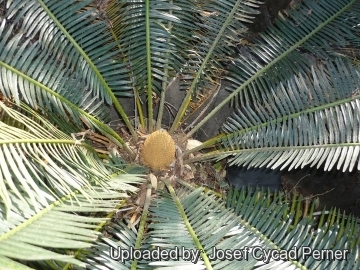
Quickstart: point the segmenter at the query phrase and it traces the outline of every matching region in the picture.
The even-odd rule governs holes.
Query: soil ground
[[[319,204],[318,209],[321,210],[325,207],[328,209],[335,207],[348,215],[352,214],[360,218],[360,171],[344,172],[335,169],[325,172],[322,168],[316,169],[307,167],[303,169],[299,169],[284,173],[282,177],[282,182],[283,190],[289,192],[297,191],[304,197],[319,198]]]
[[[356,170],[352,172],[344,172],[334,169],[330,171],[325,171],[321,166],[319,169],[307,167],[301,169],[297,169],[290,171],[284,170],[281,179],[281,186],[280,190],[291,197],[296,193],[301,195],[304,199],[307,198],[310,202],[315,201],[317,206],[315,210],[320,211],[324,209],[329,210],[333,208],[339,209],[341,213],[348,215],[353,215],[360,219],[360,171]],[[215,169],[218,164],[208,162],[201,164],[195,164],[194,174],[195,178],[189,181],[201,186],[204,186],[222,193],[226,192],[228,188],[228,182],[226,179],[226,170],[222,169]],[[222,164],[218,166],[224,169],[226,162],[222,160]]]

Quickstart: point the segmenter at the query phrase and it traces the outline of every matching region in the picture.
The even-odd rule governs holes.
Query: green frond
[[[300,9],[288,13],[288,16],[278,20],[263,33],[259,33],[259,37],[253,40],[247,46],[239,46],[240,54],[232,60],[226,79],[232,83],[229,89],[232,93],[225,99],[194,128],[187,136],[190,136],[212,117],[217,110],[232,100],[235,101],[236,107],[245,107],[249,105],[256,106],[256,102],[260,101],[263,93],[278,86],[282,82],[289,80],[296,74],[309,72],[312,66],[320,62],[330,61],[337,57],[343,48],[354,48],[356,52],[360,41],[357,26],[353,19],[346,19],[348,16],[359,18],[360,6],[355,0],[331,1],[315,1],[307,0],[302,2]]]
[[[279,250],[298,250],[296,258],[288,261],[273,261],[263,265],[258,269],[279,269],[276,267],[292,267],[297,266],[293,269],[325,269],[331,265],[334,269],[343,267],[349,269],[356,269],[360,263],[357,256],[359,233],[359,220],[353,217],[342,216],[339,211],[334,210],[314,213],[313,210],[309,212],[302,208],[303,201],[301,196],[293,196],[291,203],[282,193],[268,194],[262,191],[250,192],[244,189],[238,190],[230,189],[226,197],[227,207],[231,208],[251,225],[262,233],[268,243],[272,243],[270,246]],[[347,260],[340,260],[336,261],[323,259],[318,261],[311,256],[305,256],[301,253],[308,247],[314,250],[348,250]],[[271,225],[266,225],[268,219],[272,220]]]
[[[0,177],[0,197],[5,206],[6,210],[9,211],[13,204],[9,191],[26,205],[39,205],[39,207],[48,205],[48,200],[52,200],[70,193],[74,190],[81,190],[83,186],[98,185],[106,186],[112,172],[97,158],[95,153],[90,146],[67,135],[58,130],[45,120],[35,113],[28,109],[29,118],[13,109],[7,107],[0,102],[1,121],[0,124],[0,152],[1,166]],[[122,190],[129,190],[128,185],[124,183]],[[44,196],[45,189],[48,195]],[[30,199],[25,199],[25,195]]]
[[[63,254],[58,250],[63,249],[73,250],[78,249],[90,248],[99,235],[98,229],[105,224],[106,218],[102,218],[85,216],[84,213],[111,212],[119,204],[121,199],[127,196],[126,194],[117,192],[106,191],[99,187],[94,190],[83,190],[86,195],[72,193],[39,210],[33,207],[34,204],[30,207],[21,201],[16,199],[15,195],[11,194],[15,203],[11,209],[10,218],[5,220],[5,212],[3,207],[0,208],[0,225],[1,230],[0,243],[0,264],[2,269],[10,263],[16,263],[8,259],[28,261],[35,261],[51,260],[70,263],[82,266],[86,265],[75,259],[70,255]],[[41,237],[37,236],[39,231],[41,231]]]
[[[117,0],[117,5],[110,6],[107,11],[112,22],[114,32],[119,42],[121,52],[133,78],[132,82],[140,93],[146,92],[148,88],[158,93],[164,90],[162,84],[163,82],[167,83],[169,76],[169,72],[175,73],[180,71],[181,66],[184,62],[183,58],[185,53],[189,48],[192,35],[188,35],[197,27],[192,21],[195,8],[194,2],[190,1],[185,5],[180,3],[181,6],[177,6],[177,3],[162,1],[129,1]],[[145,9],[148,2],[149,8]]]
[[[26,106],[9,108],[0,103],[1,108],[0,113],[0,154],[1,158],[0,183],[0,269],[30,269],[28,265],[34,269],[58,269],[67,263],[84,267],[84,263],[76,259],[71,254],[78,249],[90,248],[101,233],[97,232],[105,225],[108,218],[103,218],[101,213],[107,213],[111,212],[124,202],[124,198],[128,197],[127,192],[133,192],[138,191],[134,184],[143,182],[143,178],[139,175],[133,174],[124,174],[124,171],[114,166],[105,166],[97,157],[90,146],[81,141],[77,141],[53,127],[50,123]],[[92,217],[96,212],[98,217]]]
[[[355,48],[360,41],[354,18],[360,16],[360,5],[351,1],[338,1],[333,5],[323,2],[303,1],[304,5],[298,10],[289,13],[288,17],[278,21],[250,45],[242,48],[242,55],[233,61],[228,77],[233,83],[234,92],[218,106],[222,106],[237,95],[236,104],[237,110],[223,126],[224,134],[210,140],[204,144],[219,143],[217,150],[188,161],[190,162],[211,158],[220,159],[231,156],[230,163],[258,167],[264,166],[275,168],[280,166],[292,169],[308,165],[320,167],[323,163],[328,171],[336,165],[337,169],[347,170],[360,169],[359,156],[359,121],[358,116],[359,84],[358,80],[359,70],[353,65],[354,61],[349,62],[342,53],[342,48],[355,49],[355,58],[358,52]],[[197,129],[213,115],[211,113],[197,125]],[[194,133],[195,128],[188,135]]]
[[[275,24],[267,29],[264,33],[259,33],[260,37],[247,46],[240,47],[241,53],[238,58],[233,61],[234,66],[230,68],[229,79],[234,82],[233,90],[238,94],[239,101],[239,106],[244,106],[245,100],[249,96],[256,101],[266,89],[270,88],[282,81],[287,80],[295,73],[307,73],[312,65],[316,65],[316,61],[327,61],[336,57],[341,48],[353,48],[357,46],[360,41],[359,37],[356,33],[354,21],[346,19],[352,11],[352,16],[359,16],[360,12],[360,6],[353,1],[320,1],[316,2],[308,0],[303,2],[300,10],[289,12],[289,18],[277,19]]]
[[[225,67],[224,63],[231,59],[234,53],[234,49],[246,32],[247,28],[244,23],[251,23],[255,15],[259,13],[257,10],[262,3],[259,1],[248,1],[233,0],[229,1],[198,1],[198,24],[201,28],[195,34],[195,38],[196,42],[194,47],[189,52],[189,59],[185,66],[183,73],[184,79],[191,78],[189,82],[197,85],[191,86],[193,91],[203,91],[208,87],[213,84],[216,79],[223,71]]]
[[[87,264],[94,269],[113,269],[126,270],[131,268],[131,260],[121,260],[119,252],[119,248],[125,251],[129,251],[131,247],[135,247],[136,237],[137,237],[136,233],[130,229],[123,223],[118,220],[114,220],[116,221],[110,223],[106,230],[115,238],[100,237],[99,241],[88,251],[84,250],[84,253],[79,255],[79,259]]]
[[[153,119],[153,92],[161,97],[157,128],[160,128],[165,99],[165,91],[169,84],[169,78],[177,76],[178,73],[182,73],[182,69],[185,64],[188,53],[194,42],[194,33],[200,27],[196,24],[197,10],[196,4],[193,0],[185,3],[170,1],[153,1],[148,0],[144,1],[137,1],[117,0],[116,5],[110,2],[107,12],[112,23],[112,32],[116,40],[119,40],[119,48],[121,53],[121,57],[129,71],[129,77],[132,83],[134,94],[137,100],[137,106],[142,119],[142,113],[140,107],[139,95],[146,93],[148,115],[148,119]],[[153,127],[149,123],[149,131],[151,132]]]
[[[248,31],[242,22],[251,22],[253,15],[259,13],[254,7],[258,8],[261,2],[255,1],[249,1],[233,0],[231,1],[198,1],[198,12],[196,15],[196,24],[200,26],[200,30],[194,33],[195,41],[194,45],[188,52],[188,60],[182,70],[183,88],[188,91],[179,109],[170,131],[172,132],[177,128],[189,105],[192,96],[196,95],[200,92],[204,92],[218,84],[218,80],[222,75],[226,63],[231,59],[237,43],[233,40],[238,40]]]
[[[232,117],[224,124],[223,128],[226,133],[218,138],[222,145],[223,149],[215,153],[209,153],[204,156],[232,156],[230,163],[241,165],[248,165],[252,167],[265,166],[275,168],[280,166],[284,168],[290,165],[289,169],[303,167],[308,164],[318,167],[325,163],[325,170],[330,170],[336,165],[337,169],[349,170],[360,169],[359,154],[360,144],[358,131],[360,123],[358,112],[360,108],[358,100],[360,96],[356,89],[360,89],[358,78],[359,70],[355,68],[348,62],[344,62],[339,58],[333,63],[329,61],[326,65],[313,66],[310,74],[299,74],[285,83],[281,83],[270,91],[262,93],[260,101],[256,102],[253,107],[249,105],[238,109]]]
[[[357,269],[360,265],[360,261],[357,257],[360,248],[357,243],[359,236],[357,219],[341,217],[335,210],[322,214],[324,222],[319,221],[319,216],[312,214],[297,221],[298,210],[290,214],[290,204],[282,194],[252,193],[242,190],[230,190],[225,202],[201,189],[179,188],[175,194],[170,186],[170,192],[160,192],[152,201],[148,220],[149,224],[141,247],[141,251],[155,252],[165,250],[169,251],[178,249],[178,256],[173,258],[141,259],[137,262],[138,269],[240,269],[278,269],[282,268],[305,269],[325,269],[331,265],[334,269]],[[127,226],[118,220],[109,224],[107,231],[110,235],[101,239],[89,252],[90,256],[81,257],[95,269],[122,269],[129,268],[134,259],[125,258],[127,252],[134,248],[137,232]],[[317,260],[312,256],[305,256],[302,247],[310,247],[311,249],[348,250],[346,260]],[[262,250],[288,250],[297,249],[293,258],[287,259],[271,260],[267,262],[254,258],[252,250],[256,248]],[[219,250],[247,250],[247,260],[211,259],[215,248]],[[197,260],[184,260],[182,248],[197,253]],[[297,200],[296,205],[302,202]]]
[[[86,10],[85,6],[92,1],[56,1],[32,1],[24,7],[24,1],[12,1],[6,10],[5,17],[1,22],[0,31],[0,66],[1,70],[0,83],[0,90],[7,98],[13,98],[17,104],[23,100],[33,108],[40,108],[56,112],[66,119],[71,119],[77,126],[81,126],[83,118],[88,118],[94,129],[100,126],[101,131],[107,130],[100,123],[98,119],[106,121],[107,110],[102,106],[103,102],[114,103],[126,122],[127,118],[115,96],[124,94],[128,89],[128,81],[124,80],[122,74],[127,71],[123,65],[113,59],[115,43],[111,41],[112,36],[107,33],[107,26],[105,22],[99,20],[94,10]]]

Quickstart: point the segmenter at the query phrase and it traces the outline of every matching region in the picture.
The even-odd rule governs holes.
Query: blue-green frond
[[[112,36],[106,31],[108,26],[105,21],[99,21],[96,11],[85,8],[91,1],[39,1],[31,1],[24,6],[22,1],[12,1],[9,6],[1,23],[0,34],[1,38],[0,47],[0,63],[2,74],[0,81],[0,88],[9,98],[13,97],[17,103],[22,99],[34,108],[42,107],[53,111],[55,106],[63,116],[77,117],[73,121],[80,121],[73,107],[67,105],[71,104],[90,111],[96,117],[100,118],[104,117],[104,108],[95,110],[98,103],[105,101],[110,104],[114,94],[120,95],[125,93],[128,89],[128,81],[121,75],[126,72],[125,66],[114,59],[116,43],[112,42]]]
[[[239,47],[240,52],[237,58],[233,59],[227,78],[233,83],[230,90],[237,92],[236,105],[243,106],[246,102],[248,95],[259,96],[267,89],[277,86],[279,82],[289,79],[293,74],[310,72],[311,66],[323,61],[327,61],[341,55],[342,49],[354,49],[355,54],[359,53],[356,48],[360,41],[356,21],[360,14],[360,5],[354,1],[307,1],[302,1],[301,7],[296,10],[291,10],[280,18],[264,32],[259,33],[259,37],[245,45]]]
[[[24,114],[7,107],[1,101],[0,106],[0,135],[1,139],[0,146],[0,157],[1,161],[0,180],[1,191],[0,196],[5,208],[8,212],[14,203],[10,198],[11,193],[26,204],[46,206],[49,196],[54,199],[64,196],[75,190],[80,190],[86,186],[97,185],[105,187],[112,173],[120,173],[120,169],[107,167],[97,156],[96,152],[79,137],[73,137],[62,132],[31,110],[25,107],[20,108]],[[134,190],[129,183],[125,182],[117,188],[124,190]],[[43,195],[44,191],[49,192],[47,196]],[[24,199],[25,194],[30,200]]]
[[[276,87],[267,92],[263,92],[256,103],[239,108],[228,121],[224,124],[223,129],[227,134],[220,137],[223,148],[220,153],[231,156],[231,164],[241,164],[253,166],[266,166],[274,168],[279,166],[293,168],[302,167],[308,164],[319,166],[325,163],[325,169],[329,170],[335,166],[339,169],[347,170],[360,169],[359,155],[360,143],[359,124],[360,126],[359,111],[359,70],[350,63],[337,58],[334,62],[329,61],[325,64],[312,67],[311,73],[305,74],[300,73],[285,83],[281,83]]]
[[[283,268],[302,269],[325,269],[331,265],[338,268],[357,269],[360,264],[358,257],[359,247],[357,243],[359,235],[357,220],[351,217],[342,217],[338,211],[334,210],[321,213],[321,218],[311,210],[305,218],[300,217],[301,211],[299,207],[301,200],[296,200],[294,204],[298,210],[290,214],[290,202],[281,194],[268,194],[260,191],[253,193],[242,190],[230,190],[224,201],[201,188],[197,189],[179,188],[176,193],[163,191],[158,193],[153,199],[149,208],[148,225],[140,249],[136,251],[139,259],[125,256],[130,253],[134,254],[134,247],[137,240],[138,231],[125,219],[112,221],[107,228],[107,236],[100,239],[93,248],[86,250],[77,258],[87,263],[94,269],[129,269],[136,261],[137,269],[181,268],[192,269],[275,269]],[[338,250],[347,250],[346,260],[317,260],[312,256],[305,256],[303,247],[309,247],[313,250],[327,249],[331,251]],[[282,257],[277,260],[266,261],[264,257],[255,259],[253,250],[258,249],[257,255],[272,251],[286,251],[297,250],[289,260]],[[225,250],[228,252],[241,251],[243,257],[231,260],[229,252],[226,259],[224,254]],[[198,256],[185,259],[183,249]],[[165,250],[177,255],[167,258],[161,257],[160,252],[165,255]],[[217,257],[213,252],[219,250]]]
[[[262,2],[258,1],[250,1],[233,0],[229,1],[198,1],[198,11],[196,24],[201,28],[195,32],[195,45],[189,52],[188,60],[182,71],[185,81],[184,88],[189,88],[195,76],[196,83],[194,89],[196,93],[200,90],[203,91],[213,85],[218,77],[224,72],[225,64],[234,56],[234,50],[242,37],[246,34],[248,30],[244,23],[251,23],[257,13],[259,13],[258,9]]]
[[[108,191],[96,186],[91,190],[85,189],[82,194],[70,193],[58,200],[54,200],[48,193],[44,192],[41,195],[49,202],[46,207],[36,204],[28,205],[11,193],[10,196],[14,203],[9,214],[1,204],[0,208],[0,267],[7,270],[12,265],[18,265],[19,269],[27,269],[52,268],[59,268],[67,263],[70,263],[79,267],[85,267],[85,263],[78,260],[72,255],[64,252],[65,249],[75,251],[79,249],[91,248],[92,244],[100,235],[99,229],[104,225],[108,218],[98,217],[91,217],[88,213],[109,213],[121,203],[127,195],[123,193],[113,190],[109,187]],[[41,240],[37,235],[40,229],[41,233]],[[28,196],[24,196],[25,200],[30,200]]]
[[[143,93],[148,87],[149,80],[148,73],[151,68],[151,87],[155,92],[159,93],[163,90],[163,83],[167,82],[169,77],[174,75],[179,72],[184,61],[185,52],[191,45],[192,37],[190,33],[197,27],[192,21],[195,8],[193,1],[189,1],[189,3],[175,3],[164,1],[149,1],[149,11],[146,10],[146,1],[127,1],[119,0],[114,8],[110,5],[107,11],[112,22],[114,32],[119,42],[124,62],[126,63],[132,78],[132,82],[139,92]],[[149,37],[146,36],[147,27],[149,27]]]

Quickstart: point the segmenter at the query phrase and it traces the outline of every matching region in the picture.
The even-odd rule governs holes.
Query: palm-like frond
[[[121,52],[126,58],[123,60],[128,64],[129,72],[132,76],[132,82],[140,93],[146,92],[148,88],[160,93],[163,89],[162,83],[168,82],[169,72],[179,72],[182,62],[183,55],[178,55],[177,52],[184,51],[184,47],[189,46],[187,40],[182,41],[176,35],[177,32],[183,34],[191,30],[190,17],[194,7],[193,3],[190,1],[186,9],[182,9],[174,4],[163,1],[124,1],[118,1],[113,11],[110,7],[108,10],[114,26],[114,32],[119,40],[119,44],[121,48]],[[180,20],[177,15],[181,16],[184,22],[180,24]],[[191,37],[189,34],[185,36]]]
[[[308,164],[320,166],[325,163],[325,170],[330,170],[336,165],[339,170],[342,166],[343,171],[356,169],[360,170],[359,155],[360,144],[359,139],[359,93],[355,91],[360,87],[358,79],[359,71],[348,62],[337,59],[335,65],[330,62],[326,65],[312,68],[311,74],[301,74],[284,84],[280,83],[278,87],[261,94],[261,102],[257,102],[253,108],[248,105],[238,109],[236,113],[224,124],[223,128],[226,134],[219,137],[224,148],[216,153],[208,153],[208,157],[223,155],[220,157],[233,156],[230,161],[234,164],[256,166],[265,166],[275,168],[279,166],[292,168],[303,167]],[[334,82],[330,78],[338,78]]]
[[[92,190],[82,190],[83,194],[70,193],[66,196],[56,201],[50,200],[49,195],[44,192],[41,194],[48,202],[50,206],[44,207],[33,202],[30,206],[21,200],[17,199],[15,194],[11,193],[10,196],[13,201],[13,205],[9,214],[10,218],[5,219],[5,210],[2,206],[0,209],[0,225],[1,230],[0,245],[0,265],[2,269],[10,269],[12,265],[16,265],[16,262],[11,260],[41,261],[48,260],[51,264],[47,266],[53,268],[59,263],[64,262],[84,266],[86,265],[75,259],[71,255],[63,254],[63,250],[90,248],[99,235],[98,231],[105,223],[108,218],[90,217],[84,214],[100,212],[110,212],[120,204],[122,199],[127,195],[109,187],[106,191],[100,187],[93,187]],[[137,177],[132,176],[128,177],[124,176],[113,181],[116,187],[124,180],[128,180],[137,181]],[[37,236],[39,231],[41,231],[41,239]],[[26,201],[30,201],[29,197],[25,196]],[[21,266],[25,269],[31,269],[24,266]]]
[[[76,140],[58,130],[45,120],[28,108],[24,107],[23,111],[27,112],[28,117],[13,109],[7,107],[2,103],[0,103],[1,120],[0,125],[0,135],[1,179],[0,184],[1,188],[0,197],[8,212],[11,208],[13,203],[9,191],[26,205],[28,204],[40,207],[48,205],[48,200],[52,201],[58,198],[66,195],[76,190],[80,190],[86,186],[96,185],[107,186],[106,180],[110,179],[111,173],[96,156],[96,154],[87,144]],[[122,189],[126,191],[129,187],[125,184]],[[45,197],[44,189],[48,193]],[[29,198],[25,199],[24,194]]]
[[[316,2],[312,1],[304,1],[300,10],[289,12],[288,18],[278,19],[275,24],[263,33],[259,33],[260,37],[247,47],[245,51],[238,59],[234,60],[234,67],[230,69],[229,79],[234,81],[234,85],[233,89],[237,93],[240,105],[244,106],[249,97],[251,101],[262,99],[260,94],[274,87],[278,82],[285,81],[299,72],[305,73],[310,70],[311,66],[316,65],[316,61],[310,59],[305,56],[311,54],[318,61],[332,61],[339,53],[340,48],[355,48],[360,41],[354,21],[351,17],[359,17],[360,9],[359,4],[354,1],[334,1],[330,3],[323,1]],[[359,50],[354,50],[355,53]]]
[[[0,179],[0,267],[5,270],[15,266],[19,269],[30,269],[24,265],[18,264],[19,260],[37,261],[46,260],[50,263],[49,267],[56,268],[60,261],[77,265],[85,265],[63,251],[69,249],[89,248],[99,235],[98,231],[108,219],[89,217],[88,213],[105,212],[111,212],[128,196],[125,192],[134,192],[138,189],[132,185],[143,180],[137,175],[127,175],[115,167],[106,166],[99,160],[91,147],[80,140],[78,141],[58,130],[46,120],[26,106],[14,107],[18,110],[7,107],[1,102],[0,107],[0,158],[1,162]],[[41,231],[41,238],[36,236]]]
[[[182,71],[183,82],[183,86],[188,92],[179,109],[178,113],[170,130],[172,132],[179,124],[189,105],[191,97],[200,92],[204,92],[214,87],[218,83],[218,79],[225,68],[224,64],[232,58],[233,52],[239,39],[244,36],[247,30],[243,23],[250,22],[258,12],[255,8],[259,8],[259,1],[247,1],[235,0],[233,1],[198,1],[198,7],[200,14],[197,24],[200,26],[200,30],[194,33],[195,41],[194,45],[189,51],[188,59]]]
[[[348,170],[359,169],[359,119],[358,115],[359,85],[359,70],[353,63],[343,59],[341,48],[354,48],[360,40],[357,27],[354,23],[354,16],[360,17],[360,5],[351,1],[337,1],[334,5],[323,2],[304,1],[304,6],[300,10],[290,13],[289,17],[271,27],[249,46],[230,69],[229,78],[233,83],[234,91],[221,105],[236,97],[237,110],[222,128],[226,132],[204,144],[218,142],[220,150],[206,154],[201,158],[212,157],[222,158],[232,156],[232,163],[241,165],[277,167],[290,165],[289,169],[309,164],[319,166],[325,162],[325,169],[331,169],[336,163],[338,169]],[[304,13],[309,10],[308,18],[304,20]],[[212,116],[211,112],[203,121]],[[332,35],[333,30],[336,34]]]
[[[225,52],[229,57],[231,48],[235,45],[230,42],[236,39],[236,29],[246,29],[239,21],[249,21],[252,14],[257,12],[250,6],[257,6],[257,1],[228,1],[224,2],[212,1],[190,1],[185,2],[149,1],[117,1],[118,6],[110,4],[107,11],[112,22],[115,36],[120,41],[119,45],[121,52],[129,70],[129,75],[133,85],[135,94],[146,92],[148,101],[149,113],[148,117],[152,119],[152,90],[159,94],[167,89],[169,78],[179,72],[183,80],[183,88],[188,90],[192,82],[194,82],[189,91],[188,100],[196,89],[204,89],[206,84],[212,84],[219,72],[215,69],[222,69],[221,60]]]
[[[184,69],[184,76],[193,77],[196,73],[194,81],[195,85],[193,90],[204,90],[206,83],[211,84],[222,71],[226,62],[232,58],[235,48],[241,38],[245,36],[247,29],[243,22],[251,23],[254,15],[260,13],[256,9],[261,4],[257,1],[234,1],[198,1],[198,7],[200,10],[199,22],[200,30],[195,33],[196,45],[190,50],[189,59]]]
[[[191,70],[191,76],[196,72],[206,58],[211,58],[206,60],[207,67],[198,73],[211,71],[214,67],[220,67],[219,62],[225,50],[230,56],[230,48],[235,46],[230,40],[236,40],[236,29],[245,31],[245,26],[240,23],[242,21],[251,22],[252,14],[259,13],[252,7],[258,7],[258,1],[230,1],[226,2],[206,1],[196,1],[180,2],[175,4],[164,1],[124,1],[117,1],[117,5],[111,5],[107,10],[113,25],[113,29],[117,39],[119,39],[121,50],[133,78],[133,82],[140,91],[150,86],[159,93],[164,90],[161,85],[162,82],[168,83],[169,74],[164,73],[164,70],[183,73],[185,77],[189,75],[184,72],[183,68]],[[214,54],[216,47],[219,51]],[[153,76],[146,75],[150,72]],[[229,18],[230,10],[232,13]]]
[[[104,21],[95,21],[98,17],[94,10],[87,10],[83,8],[92,1],[56,1],[31,1],[27,4],[23,1],[12,1],[6,11],[5,17],[1,20],[0,33],[0,65],[1,69],[0,90],[7,98],[13,98],[17,104],[22,99],[34,108],[41,108],[59,113],[63,118],[72,120],[76,126],[82,126],[82,121],[94,129],[99,129],[106,134],[110,133],[115,143],[123,140],[98,120],[105,121],[106,109],[101,105],[105,100],[109,104],[113,103],[126,120],[125,114],[115,95],[124,94],[128,89],[128,81],[123,81],[121,74],[127,71],[123,65],[111,58],[116,54],[112,50],[116,44],[110,41],[112,37],[106,32],[107,26]]]
[[[360,262],[357,257],[358,247],[357,242],[359,237],[358,226],[355,219],[347,220],[339,217],[335,211],[330,212],[328,219],[324,221],[324,216],[317,222],[310,216],[300,220],[295,218],[300,213],[296,212],[289,213],[290,204],[286,202],[285,198],[278,195],[273,199],[268,195],[256,193],[252,195],[244,190],[230,192],[226,202],[220,199],[201,189],[192,190],[187,188],[181,188],[176,193],[172,191],[159,194],[152,202],[150,208],[149,226],[141,247],[150,251],[167,249],[169,251],[179,248],[178,261],[172,257],[168,260],[160,259],[139,260],[137,264],[139,269],[162,269],[162,267],[170,269],[180,268],[193,269],[252,269],[255,265],[261,269],[324,269],[331,266],[335,269],[341,267],[348,269],[358,269]],[[121,250],[129,251],[131,247],[135,247],[136,233],[119,221],[110,223],[108,230],[112,238],[103,238],[91,251],[92,256],[83,259],[91,264],[94,269],[110,269],[115,266],[119,269],[129,267],[136,260],[122,257]],[[299,251],[294,260],[273,260],[267,263],[262,262],[253,258],[251,250],[256,247],[263,249],[290,250],[297,246]],[[317,260],[310,256],[303,259],[302,246],[307,246],[313,249],[349,249],[347,260],[341,261]],[[211,260],[213,250],[242,250],[248,246],[248,259],[234,260],[223,259]],[[181,251],[182,247],[189,251],[198,252],[198,261],[185,260]],[[102,268],[105,264],[109,268]]]
[[[161,111],[163,109],[164,99],[164,92],[168,85],[169,77],[173,76],[180,71],[185,62],[184,57],[192,44],[190,43],[193,40],[191,32],[198,28],[193,22],[196,8],[194,2],[190,1],[185,5],[164,1],[127,1],[118,0],[116,5],[110,4],[106,11],[112,22],[114,35],[119,41],[119,45],[122,57],[127,66],[129,79],[132,84],[134,93],[136,98],[140,99],[139,94],[147,93],[148,116],[149,120],[153,118],[153,107],[152,102],[153,96],[153,92],[159,95],[162,91]],[[138,103],[138,108],[142,117],[141,107]],[[159,112],[159,123],[163,112]],[[149,125],[150,132],[153,126]]]

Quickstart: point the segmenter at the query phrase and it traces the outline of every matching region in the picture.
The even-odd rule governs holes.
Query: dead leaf
[[[149,177],[152,187],[156,190],[157,190],[157,178],[154,174],[150,173],[149,173],[148,177]]]
[[[194,139],[190,139],[187,141],[186,150],[190,150],[199,146],[202,145],[202,142],[199,141]]]

